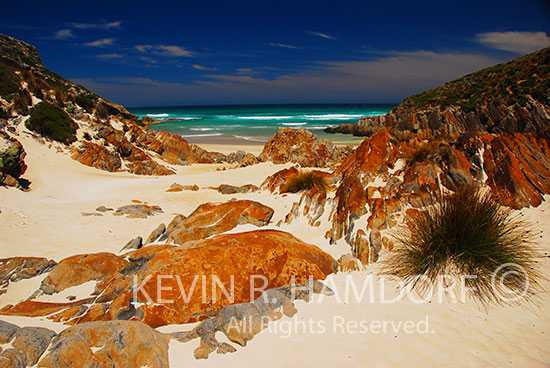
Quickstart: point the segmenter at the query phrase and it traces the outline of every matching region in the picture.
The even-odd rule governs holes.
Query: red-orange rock
[[[110,151],[106,147],[90,142],[82,141],[80,146],[76,147],[71,150],[71,157],[75,160],[85,165],[97,168],[98,169],[112,172],[121,171],[122,163],[119,155]]]
[[[186,243],[184,247],[165,245],[154,245],[125,254],[126,258],[103,254],[77,256],[61,261],[58,270],[54,269],[45,282],[49,290],[57,291],[93,279],[101,279],[96,289],[101,293],[96,297],[65,303],[26,301],[14,306],[7,306],[0,311],[3,315],[43,316],[70,324],[96,320],[140,320],[154,327],[169,324],[197,321],[231,304],[251,301],[259,295],[263,289],[291,284],[294,279],[298,283],[308,280],[310,276],[316,280],[324,279],[327,275],[337,270],[337,263],[332,257],[315,246],[305,243],[288,233],[272,230],[219,235],[211,238]],[[61,272],[68,276],[65,280],[61,276]],[[84,270],[86,264],[90,270]],[[134,289],[137,295],[134,301]]]
[[[207,203],[200,206],[188,217],[183,219],[179,224],[173,226],[168,237],[168,242],[179,244],[183,244],[187,241],[201,239],[230,230],[240,224],[250,223],[260,227],[268,224],[274,212],[270,207],[265,206],[258,202],[247,200],[239,200],[237,201],[231,201],[219,204]]]
[[[544,194],[550,193],[550,150],[545,139],[538,139],[531,135],[516,133],[514,134],[505,134],[486,139],[487,145],[484,152],[484,168],[488,177],[486,182],[491,188],[497,199],[500,203],[516,209],[531,206],[537,206],[542,202]]]
[[[316,135],[309,131],[303,129],[281,128],[265,145],[259,157],[262,162],[271,161],[277,164],[292,162],[296,163],[304,167],[327,167],[342,160],[350,153],[348,149],[336,147],[329,140],[323,139],[317,139]]]
[[[2,289],[6,288],[10,282],[13,282],[34,277],[48,271],[57,264],[56,262],[45,258],[29,257],[14,257],[12,258],[0,259],[0,294],[2,293]]]

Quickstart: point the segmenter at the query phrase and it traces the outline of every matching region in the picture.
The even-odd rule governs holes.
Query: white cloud
[[[218,69],[214,67],[209,67],[197,64],[193,64],[195,65],[192,65],[192,68],[203,71],[214,71]]]
[[[138,50],[143,53],[151,52],[152,53],[163,56],[176,57],[192,57],[196,54],[180,46],[168,45],[139,45],[134,47]]]
[[[68,39],[70,38],[74,38],[75,36],[70,29],[60,29],[62,30],[58,30],[54,35],[54,38],[60,40]]]
[[[325,33],[317,32],[307,32],[312,35],[313,35],[326,39],[332,40],[336,40],[336,37],[329,35]]]
[[[80,29],[90,29],[109,30],[111,29],[120,27],[122,22],[120,21],[112,21],[114,22],[94,23],[80,23],[76,22],[68,24],[73,28]]]
[[[113,44],[115,39],[113,38],[102,38],[104,39],[99,39],[95,41],[86,43],[84,44],[85,46],[96,47],[100,47],[109,46]]]
[[[506,32],[490,32],[477,34],[476,38],[478,42],[490,48],[524,54],[536,51],[542,48],[549,47],[550,45],[550,39],[545,32],[531,32],[510,31]]]
[[[473,53],[420,51],[409,52],[399,51],[370,60],[350,61],[333,61],[321,62],[299,72],[283,74],[273,79],[261,78],[252,74],[250,68],[239,68],[235,74],[225,75],[207,74],[207,80],[199,80],[192,83],[172,83],[156,81],[148,79],[88,80],[78,80],[77,82],[114,101],[133,105],[197,103],[279,103],[302,102],[398,102],[404,97],[430,89],[461,76],[507,60],[501,57]]]
[[[279,43],[269,43],[270,46],[285,48],[292,49],[298,49],[298,47],[296,46],[291,45],[287,44]]]
[[[104,60],[123,59],[124,57],[123,55],[116,53],[110,53],[108,54],[100,54],[95,56],[98,58]]]

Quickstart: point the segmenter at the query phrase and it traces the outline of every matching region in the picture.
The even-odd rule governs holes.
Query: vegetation
[[[321,192],[327,192],[330,187],[328,180],[321,174],[312,170],[311,172],[301,172],[289,178],[283,191],[284,192],[297,193],[301,191],[308,190],[315,188]]]
[[[25,124],[27,128],[40,134],[41,135],[62,143],[69,144],[77,140],[75,135],[78,125],[71,119],[67,113],[58,107],[47,102],[41,102],[30,109],[30,117]]]
[[[96,102],[93,95],[79,95],[75,97],[75,103],[86,110],[88,113],[92,113],[96,105]]]
[[[488,194],[481,193],[478,189],[470,187],[461,187],[453,194],[444,196],[439,204],[432,207],[410,219],[407,227],[395,234],[397,248],[384,266],[387,272],[398,277],[423,294],[443,275],[461,276],[473,275],[476,279],[466,279],[466,286],[473,289],[473,296],[484,302],[494,301],[503,302],[502,296],[510,298],[517,293],[522,293],[527,285],[531,285],[529,296],[537,282],[538,275],[534,268],[536,253],[533,247],[533,235],[528,225],[511,215],[511,210],[501,206]],[[508,274],[501,281],[499,272],[495,283],[492,276],[501,266],[512,263],[517,265],[526,271]],[[503,272],[511,270],[506,268]]]
[[[14,145],[0,152],[0,171],[10,175],[15,178],[18,178],[21,174],[21,167],[19,163],[19,159],[21,152],[20,148]]]
[[[550,78],[550,47],[511,61],[507,63],[498,65],[470,74],[439,87],[410,97],[404,100],[402,105],[408,110],[413,111],[421,110],[434,106],[440,106],[444,108],[448,106],[458,106],[467,112],[472,111],[479,105],[484,105],[489,101],[499,99],[505,104],[509,106],[517,103],[523,105],[528,101],[529,96],[543,104],[550,104]]]
[[[0,96],[5,97],[18,91],[20,87],[19,78],[8,66],[0,62]]]
[[[447,161],[451,155],[450,147],[438,141],[429,141],[431,142],[422,143],[413,150],[406,158],[406,166],[407,168],[412,166],[416,163],[430,163],[439,164],[443,161]]]

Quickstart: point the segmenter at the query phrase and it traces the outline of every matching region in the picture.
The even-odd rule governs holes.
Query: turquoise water
[[[282,127],[301,128],[311,130],[320,138],[328,138],[334,141],[348,141],[353,139],[348,136],[330,135],[323,132],[323,128],[348,123],[354,123],[362,117],[385,114],[395,105],[351,104],[331,104],[329,105],[264,105],[230,106],[169,107],[129,108],[130,112],[140,117],[147,116],[161,120],[161,124],[156,124],[152,128],[178,134],[191,141],[224,138],[242,139],[251,142],[265,142]]]

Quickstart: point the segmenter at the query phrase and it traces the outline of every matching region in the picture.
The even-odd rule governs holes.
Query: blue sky
[[[129,106],[273,103],[319,103],[340,102],[363,103],[398,102],[412,93],[417,93],[481,68],[511,59],[550,45],[550,1],[417,1],[247,1],[121,1],[114,3],[100,0],[87,2],[61,1],[22,1],[3,2],[0,17],[0,32],[23,40],[36,46],[48,68],[116,102]]]

